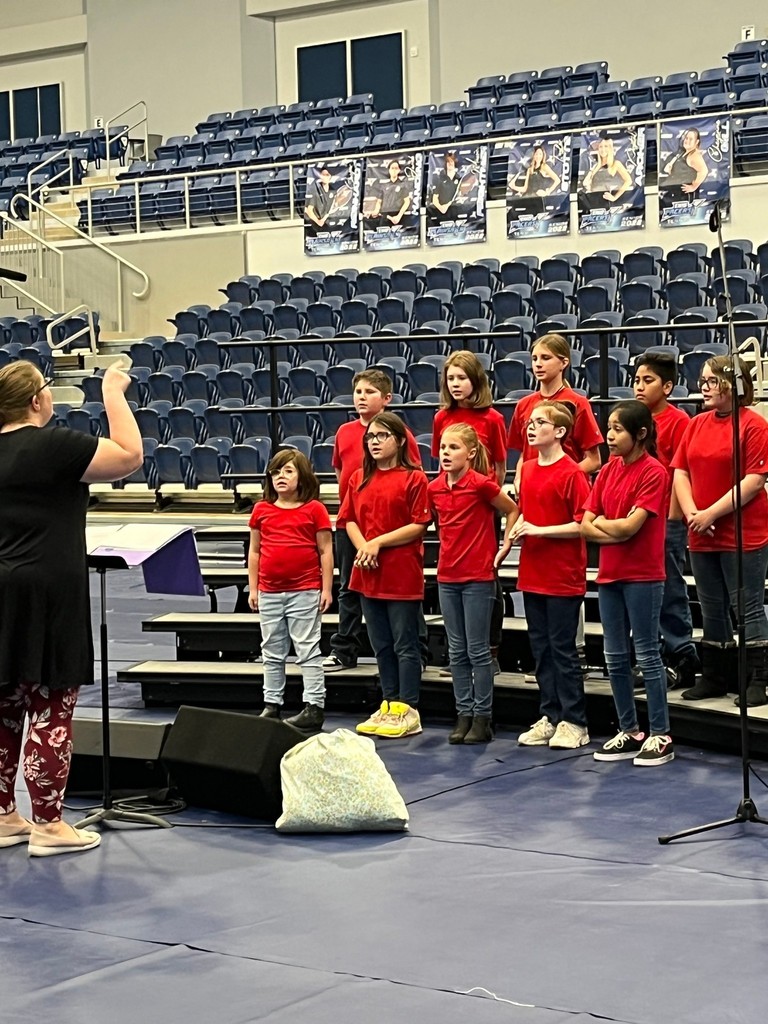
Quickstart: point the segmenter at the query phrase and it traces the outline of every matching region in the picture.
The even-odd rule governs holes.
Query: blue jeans
[[[692,622],[687,587],[684,577],[687,543],[687,527],[683,521],[667,520],[665,555],[666,578],[660,615],[660,630],[665,655],[675,664],[683,655],[694,651],[692,636]]]
[[[459,715],[490,717],[492,709],[493,675],[489,639],[489,630],[497,589],[496,580],[486,582],[438,583],[439,602],[446,628],[450,665],[457,711]]]
[[[421,677],[421,664],[419,634],[419,614],[421,607],[421,601],[375,599],[362,596],[361,601],[370,642],[376,657],[383,696],[386,701],[398,700],[413,706],[418,705]]]
[[[346,667],[353,667],[357,664],[361,649],[362,617],[361,594],[348,588],[356,554],[356,549],[344,529],[335,532],[335,557],[339,580],[338,603],[339,624],[337,632],[332,635],[330,642],[331,651]],[[419,610],[419,637],[421,660],[425,665],[428,661],[429,649],[427,627],[420,603]]]
[[[558,597],[524,592],[523,597],[530,645],[535,662],[536,678],[540,691],[540,711],[554,726],[563,721],[582,727],[587,725],[584,683],[576,645],[576,638],[583,601],[582,596]]]
[[[659,618],[664,586],[663,582],[615,582],[598,585],[599,607],[604,636],[604,653],[620,727],[624,732],[635,732],[639,729],[631,667],[631,634],[638,664],[642,670],[647,698],[650,734],[667,734],[669,729],[666,676],[659,650]]]
[[[362,629],[362,611],[360,593],[348,589],[356,551],[344,528],[335,532],[335,556],[339,579],[338,606],[339,619],[338,630],[331,638],[330,645],[332,651],[345,666],[352,667],[357,664],[360,651],[360,636]]]
[[[292,641],[303,679],[303,702],[323,707],[325,703],[325,687],[320,646],[321,625],[320,592],[314,589],[279,593],[259,592],[259,611],[262,636],[261,652],[264,669],[264,703],[282,705],[285,687],[285,665]]]
[[[731,644],[734,639],[735,617],[737,606],[737,564],[735,551],[691,552],[691,563],[702,612],[704,642],[712,644]],[[751,646],[768,645],[768,621],[765,614],[764,601],[766,574],[768,567],[768,545],[762,548],[743,552],[743,570],[746,640]]]

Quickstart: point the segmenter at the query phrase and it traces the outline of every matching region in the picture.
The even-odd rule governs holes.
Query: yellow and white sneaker
[[[418,711],[405,703],[393,701],[389,705],[389,712],[376,730],[375,735],[384,738],[399,738],[417,734],[423,732]]]
[[[356,726],[356,732],[360,734],[369,735],[376,734],[379,727],[385,720],[389,712],[389,704],[385,699],[377,711],[373,713],[366,721]]]

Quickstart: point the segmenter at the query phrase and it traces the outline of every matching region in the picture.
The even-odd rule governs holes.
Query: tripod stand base
[[[756,805],[750,797],[745,797],[739,804],[735,815],[731,818],[691,828],[671,835],[658,837],[658,843],[665,845],[677,840],[732,825],[751,822],[768,825],[768,819],[759,815]]]
[[[91,825],[116,821],[120,821],[146,825],[163,828],[172,828],[172,824],[160,817],[146,813],[124,810],[112,807],[99,809],[75,824],[75,828],[85,828]]]

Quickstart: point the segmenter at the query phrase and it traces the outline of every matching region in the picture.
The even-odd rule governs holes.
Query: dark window
[[[402,36],[400,32],[391,34],[357,39],[351,41],[352,81],[352,94],[374,93],[374,107],[379,113],[384,109],[403,108],[403,87]]]
[[[0,139],[8,142],[11,138],[10,113],[10,95],[7,91],[0,93]]]
[[[332,43],[298,48],[297,54],[298,74],[298,98],[300,102],[313,101],[336,96],[347,97],[346,45],[344,42]]]
[[[39,91],[40,128],[39,134],[58,134],[61,130],[60,86],[56,84],[41,87]]]
[[[13,91],[13,126],[14,138],[36,138],[39,134],[38,97],[38,90],[33,87]]]

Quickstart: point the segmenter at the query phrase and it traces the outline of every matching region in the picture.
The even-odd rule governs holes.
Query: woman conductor
[[[54,412],[50,383],[31,362],[18,361],[0,369],[0,847],[27,844],[32,857],[90,850],[100,843],[99,833],[78,830],[62,821],[61,812],[72,752],[72,716],[80,685],[93,682],[93,658],[85,535],[89,482],[118,480],[136,470],[142,463],[142,439],[125,397],[129,375],[110,367],[103,377],[103,399],[111,438],[98,438],[65,428],[44,429]],[[20,760],[25,716],[29,721],[23,752],[23,774],[32,804],[32,823],[17,812],[13,789]]]

